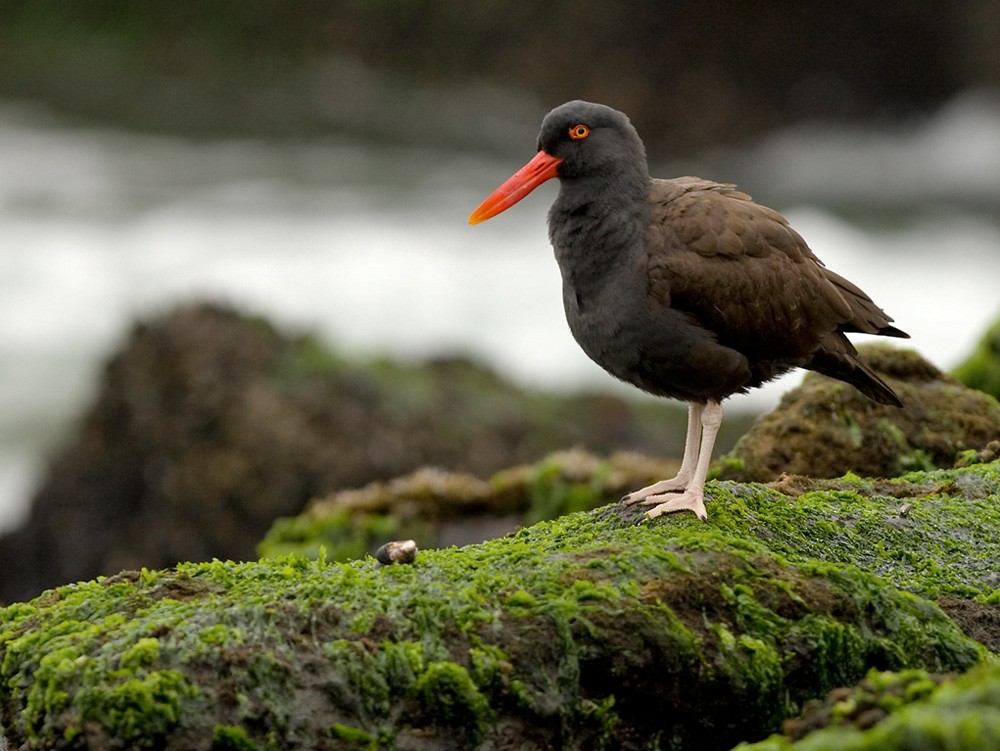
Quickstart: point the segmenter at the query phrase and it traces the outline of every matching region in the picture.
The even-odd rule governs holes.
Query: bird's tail
[[[903,403],[889,385],[869,366],[860,359],[856,350],[843,334],[835,334],[836,342],[828,342],[834,346],[825,346],[815,353],[810,364],[805,367],[852,385],[867,397],[879,403],[903,408]]]

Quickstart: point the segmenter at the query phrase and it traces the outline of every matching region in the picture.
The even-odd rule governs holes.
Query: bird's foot
[[[692,489],[684,492],[679,495],[671,494],[652,495],[641,501],[642,504],[653,506],[645,514],[650,519],[654,519],[664,514],[687,510],[694,512],[703,521],[707,520],[707,514],[704,503],[704,494]]]
[[[689,480],[680,476],[658,482],[627,494],[621,499],[621,503],[625,505],[630,505],[641,502],[645,503],[648,498],[662,495],[667,493],[682,492],[686,490]]]

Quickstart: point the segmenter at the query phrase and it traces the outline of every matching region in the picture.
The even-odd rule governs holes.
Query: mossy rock
[[[874,403],[847,384],[813,373],[807,375],[800,386],[785,394],[776,410],[762,416],[719,463],[719,478],[766,483],[784,473],[823,478],[837,477],[849,471],[865,476],[892,477],[917,469],[952,466],[962,452],[981,449],[1000,437],[1000,405],[995,398],[962,384],[959,380],[940,371],[914,351],[877,345],[860,348],[864,360],[885,378],[903,401],[903,409]]]
[[[745,537],[749,530],[757,546],[796,562],[817,559],[833,563],[854,564],[886,578],[898,588],[969,610],[968,601],[1000,605],[1000,537],[996,534],[1000,526],[1000,462],[994,461],[957,469],[914,472],[898,478],[863,478],[851,475],[825,481],[790,475],[768,486],[710,482],[707,493],[711,527],[734,537]],[[434,525],[467,512],[476,516],[489,507],[498,514],[537,513],[540,506],[556,516],[580,502],[598,506],[652,480],[668,464],[629,453],[600,458],[578,450],[554,454],[538,463],[499,472],[488,480],[437,470],[424,470],[388,483],[377,483],[356,491],[346,491],[314,504],[299,517],[279,520],[261,545],[261,554],[271,557],[295,553],[315,558],[334,549],[341,560],[362,557],[372,551],[389,536],[423,532],[424,547],[436,545]],[[353,531],[360,537],[345,543]],[[963,613],[971,620],[977,613]]]
[[[979,390],[991,395],[996,399],[1000,399],[1000,320],[997,320],[978,343],[973,353],[960,365],[954,371],[954,375],[968,387]]]
[[[992,662],[977,667],[958,677],[934,675],[917,670],[894,673],[873,671],[854,689],[840,689],[832,694],[824,704],[811,707],[809,714],[822,716],[823,728],[813,731],[802,721],[786,723],[786,732],[758,743],[738,745],[737,751],[915,751],[919,749],[938,749],[952,751],[982,751],[1000,748],[1000,663]]]
[[[291,749],[295,748],[446,749],[602,748],[722,749],[775,731],[807,701],[859,680],[870,670],[965,671],[988,654],[932,602],[894,587],[891,565],[878,576],[850,563],[820,561],[838,528],[870,529],[872,521],[858,512],[863,497],[877,486],[858,480],[856,488],[808,491],[795,498],[764,487],[710,482],[708,524],[686,515],[637,524],[641,510],[613,505],[533,525],[506,537],[462,548],[421,551],[414,564],[379,567],[371,558],[343,564],[292,556],[250,563],[191,563],[166,571],[145,570],[59,588],[34,600],[0,609],[0,723],[11,746],[27,748]],[[974,511],[998,507],[1000,466],[995,463],[902,478],[915,517],[927,514],[965,543],[942,548],[942,568],[957,569],[980,538],[968,528]],[[960,586],[928,570],[928,593]],[[963,502],[971,515],[950,519]],[[888,502],[871,496],[869,507]]]
[[[351,560],[371,553],[387,539],[402,537],[416,540],[422,548],[467,544],[498,536],[539,521],[552,519],[564,514],[593,509],[634,489],[677,472],[679,460],[660,460],[629,452],[618,452],[604,459],[581,449],[558,451],[535,463],[501,470],[484,480],[470,474],[427,467],[388,482],[374,482],[362,488],[340,491],[312,501],[302,515],[277,519],[258,548],[261,556],[272,557],[294,553],[316,558],[322,549],[330,560]]]
[[[800,716],[786,720],[782,726],[782,735],[793,741],[802,739],[814,731],[828,727],[853,727],[863,731],[872,727],[903,706],[927,698],[943,683],[955,679],[957,674],[929,673],[925,670],[913,669],[898,672],[873,670],[861,681],[853,687],[839,687],[830,692],[824,700],[814,700],[807,702]]]

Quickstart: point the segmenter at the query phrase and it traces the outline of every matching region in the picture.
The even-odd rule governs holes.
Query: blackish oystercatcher
[[[860,288],[825,267],[783,217],[732,186],[692,177],[658,180],[649,176],[644,145],[626,115],[602,104],[572,101],[553,109],[543,120],[535,157],[498,188],[468,218],[475,225],[511,207],[544,181],[558,176],[561,190],[548,215],[549,235],[562,276],[565,313],[573,336],[588,356],[610,374],[649,393],[688,401],[689,411],[684,455],[678,475],[626,495],[621,502],[649,504],[648,517],[686,509],[705,519],[704,484],[726,397],[752,389],[794,368],[806,368],[845,382],[880,404],[903,406],[894,391],[860,359],[845,333],[853,332],[908,338]]]

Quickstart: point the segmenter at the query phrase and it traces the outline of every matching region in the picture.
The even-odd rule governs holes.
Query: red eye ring
[[[586,125],[581,123],[571,127],[569,130],[569,137],[574,140],[581,140],[588,137],[590,133],[590,128]]]

